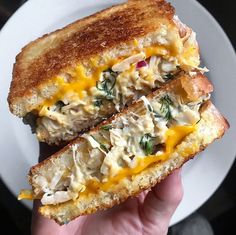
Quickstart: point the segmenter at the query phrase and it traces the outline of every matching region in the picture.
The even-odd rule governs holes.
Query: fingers
[[[33,211],[31,227],[31,231],[32,235],[50,234],[52,234],[56,231],[59,231],[60,226],[58,225],[53,221],[47,219],[43,217],[38,213],[38,209],[40,205],[39,201],[34,201]]]
[[[180,170],[175,170],[174,172],[159,184],[158,184],[149,192],[140,208],[140,216],[144,225],[148,230],[152,230],[161,231],[161,235],[167,233],[169,223],[172,216],[177,207],[182,199],[183,193],[181,178],[181,174]],[[151,231],[146,231],[148,235]]]
[[[159,184],[156,185],[153,189],[154,194],[156,198],[166,204],[170,205],[170,208],[169,208],[173,213],[174,211],[182,199],[183,194],[183,190],[181,176],[181,169],[177,169],[163,181]],[[160,208],[160,206],[157,207]],[[175,208],[172,207],[174,206]]]
[[[146,190],[140,193],[140,194],[138,198],[140,204],[143,204],[147,195],[148,194],[150,190],[148,190],[150,189]]]
[[[54,221],[49,219],[42,216],[38,213],[38,209],[41,204],[39,204],[41,203],[37,200],[34,201],[32,217],[31,230],[31,234],[34,235],[55,235],[53,234],[62,235],[68,235],[75,234],[76,231],[78,231],[78,227],[79,229],[81,223],[83,222],[82,219],[78,219],[71,222],[67,225],[60,226]]]

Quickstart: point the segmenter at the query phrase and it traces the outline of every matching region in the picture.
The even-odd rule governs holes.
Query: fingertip
[[[179,177],[183,176],[182,175],[182,168],[183,167],[179,168],[175,170],[174,170],[172,174],[175,174]]]
[[[159,227],[167,226],[174,212],[181,201],[183,196],[183,190],[181,178],[181,169],[176,169],[178,170],[173,171],[169,176],[160,183],[153,187],[151,193],[150,191],[144,201],[142,209],[143,214],[142,215],[142,220],[149,224],[151,223],[155,225],[159,224]]]
[[[182,174],[182,168],[177,168],[179,169],[175,169],[163,182],[169,180],[167,181],[177,180],[177,181],[181,180]]]
[[[155,186],[154,186],[153,190],[156,196],[160,199],[164,201],[168,201],[170,202],[178,205],[182,199],[183,197],[183,190],[182,179],[181,174],[182,170],[181,168],[175,170],[166,178],[160,183]]]

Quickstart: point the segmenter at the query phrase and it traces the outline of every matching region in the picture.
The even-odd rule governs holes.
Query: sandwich
[[[52,145],[70,142],[82,133],[131,104],[141,97],[145,96],[170,81],[175,79],[180,73],[198,70],[205,72],[199,66],[200,62],[198,45],[195,32],[180,21],[171,5],[163,0],[129,0],[128,2],[106,9],[93,15],[77,21],[61,29],[37,39],[24,47],[17,57],[13,72],[13,77],[8,98],[11,113],[23,118],[24,123],[30,124],[39,141]]]
[[[216,139],[221,137],[229,126],[227,122],[211,102],[209,98],[213,88],[211,84],[201,72],[181,72],[176,78],[165,83],[162,87],[139,99],[124,109],[78,137],[52,156],[30,169],[28,177],[33,190],[27,191],[23,190],[19,195],[19,199],[40,199],[42,204],[39,211],[42,215],[55,220],[58,224],[65,224],[79,216],[92,213],[109,208],[125,200],[129,197],[137,195],[142,191],[151,187],[165,178],[175,169],[180,168],[183,164],[205,148]]]
[[[125,3],[117,5],[80,20],[36,40],[24,47],[17,57],[13,70],[13,77],[8,98],[9,106],[12,113],[22,118],[26,124],[30,124],[39,141],[54,145],[66,144],[62,149],[29,170],[28,179],[32,190],[22,190],[17,199],[41,200],[42,205],[38,211],[44,216],[54,220],[60,224],[65,224],[79,216],[89,214],[109,208],[153,186],[165,178],[174,170],[181,167],[184,163],[203,150],[216,139],[221,137],[230,125],[209,100],[213,87],[204,75],[205,69],[199,68],[200,62],[199,49],[194,31],[180,21],[171,5],[163,0],[130,0]]]

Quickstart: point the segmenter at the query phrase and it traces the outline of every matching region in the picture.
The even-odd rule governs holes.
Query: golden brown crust
[[[13,75],[8,101],[13,112],[12,104],[19,98],[33,93],[32,89],[37,89],[37,87],[47,82],[56,75],[67,68],[74,65],[79,61],[84,61],[91,57],[102,53],[112,48],[132,41],[158,29],[162,21],[169,21],[168,24],[172,24],[172,20],[174,13],[174,8],[163,0],[150,0],[142,1],[139,0],[135,1],[128,1],[128,3],[118,5],[77,21],[62,29],[58,30],[35,41],[26,46],[16,58],[16,62],[14,66]]]
[[[140,193],[153,187],[157,184],[159,183],[167,177],[175,170],[181,168],[184,163],[193,158],[194,158],[195,155],[192,155],[188,157],[181,163],[181,165],[175,168],[171,171],[166,172],[165,174],[161,175],[162,176],[151,181],[149,185],[147,185],[139,187],[139,189],[131,194],[125,193],[122,196],[122,193],[118,200],[114,200],[108,205],[104,203],[105,204],[100,203],[98,207],[95,207],[86,211],[79,216],[81,216],[91,214],[97,211],[101,210],[105,210],[113,207],[114,206],[123,202],[129,198],[135,197],[139,195]],[[50,219],[54,219],[58,224],[63,225],[62,221],[58,220],[58,218],[49,217]],[[43,210],[39,208],[39,212],[43,215],[44,215]],[[114,194],[118,194],[120,193],[120,189],[119,191],[114,192]],[[201,147],[203,148],[199,151],[199,153],[205,149],[205,148]],[[74,217],[70,219],[73,220],[77,218],[78,217]],[[154,168],[155,168],[155,166],[151,167]],[[150,170],[150,169],[151,168],[147,169]]]
[[[197,99],[201,96],[209,94],[212,92],[213,92],[213,86],[209,80],[201,73],[200,72],[196,72],[196,75],[190,79],[186,75],[181,81],[182,87],[183,87],[187,94],[187,98],[191,100],[193,100]]]
[[[221,133],[221,134],[218,138],[222,137],[222,136],[226,130],[230,128],[230,124],[229,123],[219,111],[211,102],[212,101],[207,101],[201,108],[200,112],[202,112],[202,113],[207,110],[209,110],[209,111],[212,115],[213,117],[214,115],[214,122],[218,124],[218,127]]]
[[[115,194],[119,194],[119,198],[112,200],[112,203],[109,204],[101,203],[96,207],[90,208],[86,211],[85,212],[80,214],[79,216],[81,216],[88,215],[94,213],[98,211],[101,211],[109,209],[116,205],[117,205],[125,201],[129,198],[132,198],[137,196],[142,192],[151,188],[162,181],[167,177],[175,170],[180,168],[188,161],[194,158],[196,154],[194,154],[190,156],[186,158],[185,158],[183,162],[175,168],[174,168],[170,171],[166,172],[165,174],[161,175],[161,177],[151,180],[150,181],[149,185],[142,186],[136,191],[135,191],[131,194],[129,194],[123,190],[119,190],[112,192]],[[64,225],[66,221],[62,221],[56,216],[49,216],[45,215],[45,208],[47,208],[47,206],[46,206],[39,208],[39,210],[40,214],[54,220],[60,225]],[[203,152],[206,147],[202,146],[199,152],[198,153]],[[70,222],[71,221],[77,218],[78,216],[74,216],[76,217],[70,218]],[[155,166],[151,167],[155,169]],[[147,169],[150,170],[150,169],[151,168]],[[54,206],[49,206],[52,207]]]
[[[198,153],[202,151],[212,142],[216,139],[221,137],[228,128],[228,123],[222,116],[212,103],[208,101],[201,107],[202,120],[199,128],[204,128],[209,130],[212,135],[210,138],[205,135],[200,130],[198,134],[194,133],[190,136],[186,137],[183,141],[189,145],[196,143],[190,141],[197,141],[197,146],[192,153],[187,156],[181,156],[181,148],[177,148],[176,153],[177,157],[173,156],[165,162],[159,164],[155,164],[142,172],[131,179],[127,179],[126,184],[123,180],[117,185],[104,194],[102,192],[98,192],[98,194],[92,194],[83,198],[79,198],[77,202],[67,202],[57,206],[44,206],[39,209],[40,213],[48,218],[53,219],[59,224],[63,224],[72,220],[79,216],[93,213],[99,210],[104,210],[112,207],[126,200],[127,198],[136,196],[141,192],[152,187],[164,179],[176,169],[181,167],[186,162],[194,157]],[[208,126],[208,119],[212,120],[209,124],[213,126]],[[74,214],[73,209],[78,210]],[[87,204],[87,208],[83,207]]]

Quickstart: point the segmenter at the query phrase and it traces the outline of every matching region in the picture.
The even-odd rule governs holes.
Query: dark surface
[[[236,175],[236,164],[235,162],[228,175],[219,189],[214,194],[198,211],[198,212],[206,217],[210,222],[216,235],[227,234],[233,234],[229,231],[234,231],[236,214],[236,187],[235,183]],[[29,210],[25,208],[22,204],[18,202],[5,186],[0,179],[0,219],[2,228],[1,229],[5,235],[10,234],[26,235],[30,233],[30,224],[31,214]],[[236,35],[234,15],[236,11],[236,7],[232,5],[235,1],[231,0],[220,1],[210,0],[200,0],[201,4],[205,6],[213,15],[225,30],[232,42],[235,49],[236,46]],[[0,29],[10,16],[24,1],[16,0],[0,0]]]

